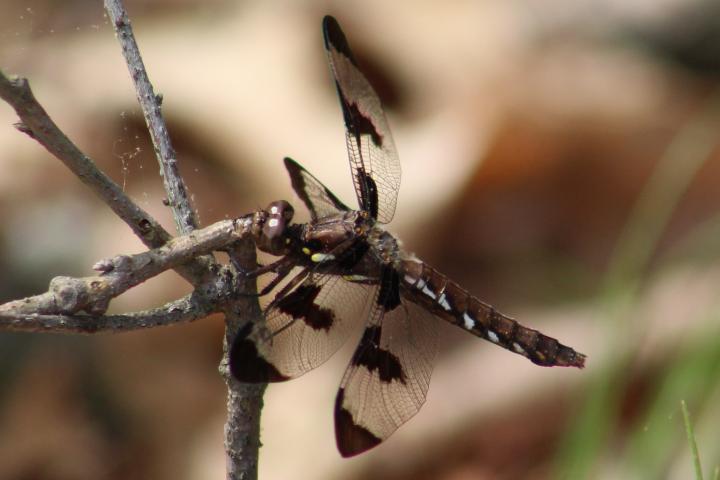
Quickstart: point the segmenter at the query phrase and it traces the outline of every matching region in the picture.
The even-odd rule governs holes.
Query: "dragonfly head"
[[[275,255],[281,255],[285,254],[288,248],[287,234],[288,228],[294,215],[294,208],[285,200],[271,202],[265,211],[266,217],[256,242],[257,247],[263,251]]]

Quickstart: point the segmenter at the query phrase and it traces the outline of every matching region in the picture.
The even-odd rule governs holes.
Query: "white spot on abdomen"
[[[443,309],[449,312],[453,310],[447,299],[445,293],[442,293],[437,300]]]
[[[494,332],[488,329],[487,334],[488,339],[494,343],[499,343],[499,339],[498,335]]]
[[[463,319],[464,323],[463,325],[465,329],[470,330],[474,328],[475,324],[475,320],[466,313],[463,314]]]
[[[426,294],[428,296],[433,299],[437,299],[436,298],[435,292],[434,292],[429,288],[425,285],[424,285],[422,289],[422,292]]]

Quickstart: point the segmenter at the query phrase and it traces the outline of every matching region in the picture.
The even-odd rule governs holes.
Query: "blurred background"
[[[502,311],[588,355],[587,369],[545,369],[451,327],[442,328],[443,345],[426,403],[421,412],[379,448],[352,460],[342,460],[335,449],[331,405],[350,352],[346,349],[303,378],[267,389],[259,476],[264,479],[416,479],[695,478],[680,406],[687,401],[706,478],[713,478],[720,460],[720,306],[717,288],[720,283],[720,4],[712,1],[668,0],[503,0],[436,2],[326,1],[130,0],[126,3],[151,80],[164,97],[163,110],[202,224],[239,216],[283,197],[296,203],[280,159],[293,156],[350,205],[355,204],[345,150],[342,119],[322,48],[320,21],[325,13],[338,17],[363,68],[384,101],[402,162],[403,178],[396,217],[390,227],[409,248]],[[218,372],[224,323],[217,316],[190,324],[145,332],[85,337],[0,333],[0,479],[224,479],[223,433],[225,390]],[[98,1],[4,0],[0,26],[0,69],[29,78],[36,96],[61,128],[144,208],[173,230],[153,152],[114,33]],[[43,292],[54,275],[88,275],[97,259],[145,250],[121,221],[44,149],[11,126],[18,119],[4,103],[0,115],[0,302]],[[129,312],[157,306],[190,291],[189,285],[171,271],[114,300],[113,312]]]

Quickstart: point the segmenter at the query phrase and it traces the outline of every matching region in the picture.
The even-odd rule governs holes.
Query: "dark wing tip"
[[[364,452],[378,445],[382,440],[366,429],[356,424],[350,412],[343,407],[344,389],[341,388],[338,392],[336,399],[335,412],[335,428],[337,448],[343,457],[351,457]]]
[[[229,365],[232,376],[241,382],[254,383],[280,382],[290,379],[282,374],[270,363],[260,355],[254,342],[247,337],[251,329],[245,328],[239,332],[231,347],[229,358]]]
[[[341,53],[349,59],[353,64],[357,65],[346,38],[339,24],[335,18],[327,14],[323,19],[323,32],[325,47],[329,52],[331,48]]]
[[[289,157],[284,157],[283,161],[286,169],[291,175],[292,178],[292,172],[299,172],[305,169],[296,161],[293,159]]]
[[[326,32],[331,28],[331,24],[335,26],[333,27],[339,29],[339,25],[336,19],[331,15],[324,15],[322,23],[323,27],[323,31]]]

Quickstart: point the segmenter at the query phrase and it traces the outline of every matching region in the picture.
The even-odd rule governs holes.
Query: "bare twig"
[[[260,421],[266,384],[243,384],[234,379],[230,373],[228,361],[229,348],[242,324],[247,321],[256,322],[264,321],[257,298],[249,297],[241,297],[226,309],[226,327],[223,358],[220,365],[220,372],[225,380],[228,389],[227,406],[227,419],[225,427],[225,445],[227,461],[227,479],[232,480],[257,479],[260,440]],[[251,242],[238,242],[229,253],[232,260],[242,268],[249,269],[256,265],[256,250]],[[258,292],[255,278],[240,278],[239,291]]]
[[[16,125],[18,129],[37,141],[62,162],[103,200],[133,231],[150,249],[161,246],[171,238],[170,234],[151,216],[130,199],[120,187],[101,171],[97,168],[96,164],[75,145],[68,138],[57,126],[35,98],[26,79],[22,78],[9,79],[0,70],[0,97],[14,108],[22,123]],[[178,266],[178,273],[191,282],[203,277],[208,266],[195,258],[187,265]]]
[[[181,237],[174,238],[160,248],[133,255],[121,255],[95,263],[95,269],[103,274],[80,278],[58,277],[51,280],[48,292],[34,296],[0,305],[0,313],[6,312],[18,315],[41,314],[60,314],[69,315],[84,311],[96,315],[104,314],[112,299],[148,279],[198,256],[220,249],[226,249],[242,238],[252,233],[253,214],[236,220],[224,220]],[[214,275],[218,282],[232,283],[234,276],[228,269],[229,282],[218,275]],[[211,289],[212,281],[203,285],[203,290]],[[229,285],[225,290],[228,296],[232,293]]]
[[[0,71],[0,96],[14,108],[22,122],[17,128],[35,139],[62,161],[112,208],[152,250],[135,256],[120,256],[98,263],[95,268],[103,274],[84,278],[57,277],[51,281],[50,290],[46,293],[0,306],[0,330],[87,333],[140,329],[197,319],[220,310],[226,317],[225,353],[220,368],[228,386],[228,420],[225,428],[228,478],[250,480],[257,478],[259,443],[259,422],[265,385],[248,385],[237,383],[230,374],[227,363],[227,351],[241,323],[263,320],[257,298],[237,296],[236,274],[232,267],[220,268],[210,253],[217,248],[227,250],[234,264],[250,270],[256,265],[255,248],[251,241],[242,239],[247,235],[250,217],[219,223],[199,231],[195,229],[198,223],[178,168],[177,160],[160,109],[161,99],[154,94],[133,36],[128,17],[120,0],[105,0],[105,8],[116,30],[151,136],[178,231],[187,235],[174,239],[149,215],[140,208],[60,131],[34,97],[25,79],[8,79]],[[193,294],[156,309],[124,315],[103,315],[111,299],[148,278],[172,267],[197,288]],[[239,286],[242,291],[257,291],[254,280],[246,280],[249,284]],[[77,315],[84,310],[91,315]]]
[[[25,332],[43,332],[85,334],[108,332],[114,333],[142,329],[188,322],[203,318],[217,310],[212,299],[205,298],[199,299],[196,294],[191,294],[155,309],[120,315],[93,316],[89,315],[61,315],[27,314],[0,312],[0,330],[4,331]]]
[[[160,246],[171,238],[170,234],[149,215],[132,201],[117,184],[97,168],[93,160],[80,151],[55,124],[35,98],[26,79],[22,78],[9,79],[0,70],[0,97],[14,108],[22,123],[15,125],[18,129],[36,140],[63,163],[101,198],[105,201],[116,214],[127,223],[136,234],[150,249]]]
[[[223,310],[226,318],[226,338],[221,370],[228,387],[228,418],[225,429],[226,436],[227,478],[249,480],[256,479],[259,450],[259,422],[265,385],[242,385],[232,379],[227,368],[228,348],[237,333],[239,324],[250,321],[260,322],[263,318],[256,298],[238,298]],[[113,24],[136,88],[137,95],[149,129],[159,162],[170,204],[172,208],[178,230],[183,233],[191,232],[198,224],[177,165],[176,157],[160,109],[160,98],[155,95],[142,61],[132,30],[129,19],[121,0],[105,0],[105,8]],[[250,242],[239,242],[237,247],[228,251],[234,264],[251,270],[256,264],[254,245]],[[212,265],[212,258],[206,258],[207,262]]]
[[[225,426],[225,443],[227,462],[227,480],[256,479],[257,477],[260,442],[260,416],[263,405],[263,396],[268,384],[246,384],[229,377],[227,406],[228,416]]]
[[[105,9],[113,24],[134,84],[138,99],[146,121],[159,163],[169,204],[172,209],[178,231],[182,234],[188,233],[198,227],[198,223],[187,194],[187,190],[178,169],[178,165],[175,151],[172,146],[167,128],[161,112],[161,98],[154,93],[153,87],[150,82],[137,45],[126,10],[120,0],[105,0]]]

